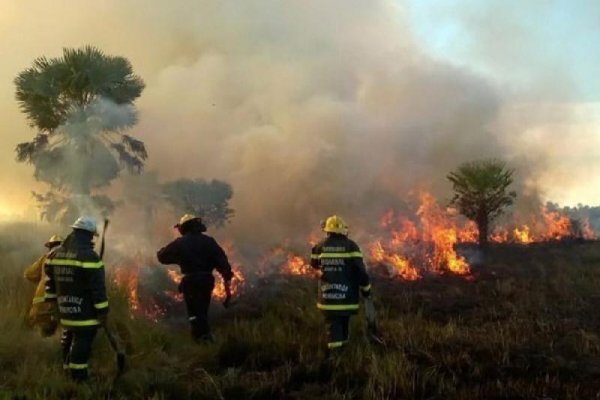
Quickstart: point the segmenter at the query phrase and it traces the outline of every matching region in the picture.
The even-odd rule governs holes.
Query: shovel
[[[121,375],[125,368],[126,358],[125,354],[120,345],[120,339],[110,330],[106,324],[103,324],[103,328],[111,347],[116,354],[116,359],[118,371],[117,373],[117,377]]]
[[[121,375],[125,368],[126,360],[125,354],[120,345],[120,338],[114,333],[109,329],[105,322],[102,326],[109,342],[111,347],[116,354],[116,361],[118,370],[117,377]],[[109,223],[109,219],[105,217],[101,239],[101,244],[99,257],[102,259],[104,255],[105,249],[105,239],[106,233]]]
[[[373,300],[370,296],[364,299],[365,313],[367,324],[367,336],[369,340],[373,343],[382,346],[386,346],[385,341],[381,337],[377,325],[376,317],[376,313]]]

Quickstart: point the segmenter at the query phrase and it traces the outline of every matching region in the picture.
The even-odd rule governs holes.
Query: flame
[[[478,241],[478,230],[474,222],[464,220],[455,208],[442,208],[431,193],[422,191],[412,203],[412,212],[399,213],[393,209],[386,211],[379,220],[379,230],[370,236],[366,236],[359,231],[358,236],[367,237],[365,258],[366,264],[375,263],[387,268],[390,276],[409,281],[421,279],[428,274],[455,274],[467,279],[472,279],[469,263],[465,258],[457,253],[456,248],[459,243],[472,243]],[[182,295],[176,289],[182,279],[179,269],[170,267],[144,267],[153,263],[139,255],[133,260],[116,267],[115,280],[128,294],[128,300],[131,313],[156,321],[170,313],[169,307],[182,301]],[[506,226],[497,226],[490,236],[492,242],[500,243],[513,242],[526,245],[536,242],[578,237],[593,239],[597,237],[588,220],[576,223],[564,213],[540,207],[538,211],[521,220],[515,216]],[[255,264],[258,268],[252,270],[254,275],[266,275],[274,272],[284,275],[304,276],[312,278],[318,276],[319,272],[311,267],[308,260],[309,246],[299,251],[288,240],[266,252]],[[231,287],[233,296],[239,295],[247,283],[246,275],[240,262],[236,248],[232,242],[224,242],[223,247],[230,260],[235,275]],[[155,277],[153,268],[164,270],[164,287],[157,290],[144,287],[147,276]],[[212,298],[219,301],[225,299],[225,288],[219,274],[217,278]],[[312,247],[324,236],[317,230],[309,234],[307,241]]]
[[[317,276],[318,270],[313,269],[307,259],[288,249],[288,245],[287,242],[284,246],[272,248],[267,255],[263,256],[259,261],[260,268],[263,273],[268,273],[272,271],[277,271],[282,274],[287,275]],[[316,244],[317,240],[315,236],[310,237],[311,244]]]
[[[474,224],[468,223],[463,227],[459,227],[451,217],[453,213],[453,209],[442,209],[430,193],[422,192],[419,196],[420,202],[413,219],[403,216],[396,216],[392,210],[386,212],[380,220],[381,227],[384,231],[383,237],[377,238],[369,244],[369,254],[372,261],[386,265],[392,275],[397,275],[406,280],[415,280],[422,277],[422,271],[441,273],[445,271],[460,275],[470,275],[470,269],[467,261],[456,253],[455,247],[460,238],[465,241],[473,241],[477,234]]]
[[[434,246],[433,257],[430,263],[430,268],[434,271],[440,271],[440,267],[444,267],[451,272],[460,275],[466,275],[470,274],[469,266],[464,257],[458,256],[454,248],[458,241],[458,230],[460,229],[448,216],[447,212],[441,209],[432,195],[426,192],[422,192],[420,196],[421,200],[421,204],[417,212],[423,227],[423,238],[432,242]]]
[[[570,218],[555,211],[549,211],[545,206],[542,210],[543,221],[547,228],[546,232],[544,233],[542,237],[547,240],[558,240],[572,236],[572,224]]]
[[[370,244],[370,256],[373,261],[384,264],[388,266],[388,270],[392,276],[396,275],[400,275],[403,279],[412,281],[421,278],[421,277],[417,269],[411,265],[409,260],[397,254],[385,252],[386,251],[380,241]]]
[[[142,301],[140,293],[140,275],[143,263],[128,264],[118,265],[115,270],[114,281],[116,285],[126,291],[128,298],[128,304],[131,315],[141,315],[148,319],[156,322],[163,317],[165,313],[165,309],[162,305],[158,304],[154,297],[150,297],[146,298]]]
[[[134,312],[140,309],[138,292],[139,266],[135,265],[130,266],[125,266],[117,267],[113,282],[118,286],[126,290],[129,309]]]
[[[527,223],[522,223],[517,217],[512,221],[513,228],[498,227],[491,236],[492,241],[498,243],[514,242],[524,244],[528,244],[540,242],[563,240],[571,238],[581,238],[591,240],[596,239],[597,235],[591,227],[587,219],[577,224],[567,215],[558,211],[554,211],[550,210],[546,207],[541,207],[538,211],[531,215],[527,216]]]
[[[314,275],[315,271],[304,258],[290,253],[287,256],[287,263],[284,265],[283,272],[293,275]]]
[[[515,240],[519,243],[525,244],[529,244],[534,242],[534,240],[530,231],[530,228],[526,225],[524,225],[521,229],[517,227],[513,231],[514,236]]]
[[[128,300],[128,304],[131,316],[140,315],[149,320],[157,321],[164,317],[174,305],[183,301],[183,296],[177,289],[183,278],[183,274],[176,267],[167,267],[165,272],[162,266],[143,267],[153,264],[140,255],[136,255],[134,259],[117,265],[115,269],[114,281],[117,286],[126,292]],[[234,274],[231,285],[231,292],[234,297],[240,293],[246,282],[245,276],[237,259],[235,250],[231,244],[227,244],[225,248],[229,256]],[[221,301],[226,297],[223,281],[219,274],[212,295],[213,299]],[[156,277],[156,271],[164,272],[165,281],[152,282],[152,288],[140,280],[142,270],[147,275]]]

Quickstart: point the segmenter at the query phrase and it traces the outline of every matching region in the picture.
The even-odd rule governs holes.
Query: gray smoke
[[[326,215],[339,212],[356,230],[374,223],[388,206],[402,207],[408,191],[421,188],[432,190],[442,201],[450,197],[450,187],[444,176],[462,162],[487,157],[501,157],[518,167],[519,184],[534,193],[548,163],[544,147],[528,135],[538,122],[531,114],[546,115],[544,110],[519,114],[511,104],[519,89],[503,87],[469,68],[452,65],[428,56],[415,38],[403,10],[404,3],[385,0],[308,0],[182,1],[173,3],[136,0],[52,4],[39,0],[27,6],[43,15],[70,11],[58,28],[51,18],[29,18],[24,7],[15,2],[15,13],[28,33],[27,57],[19,69],[41,54],[56,52],[63,46],[77,47],[87,42],[98,46],[108,53],[126,56],[148,85],[139,102],[140,120],[132,133],[147,143],[150,169],[158,172],[161,182],[181,178],[223,179],[233,186],[236,217],[219,235],[235,239],[238,245],[279,243],[286,239],[303,241]],[[144,214],[122,213],[123,230],[132,229]],[[506,35],[506,43],[511,43],[508,12],[493,29]],[[157,216],[166,231],[174,216]]]

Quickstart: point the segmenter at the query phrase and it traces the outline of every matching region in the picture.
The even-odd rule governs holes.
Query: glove
[[[224,301],[223,302],[223,306],[226,308],[228,308],[230,304],[232,298],[231,287],[231,279],[229,280],[225,280],[224,282],[224,286],[226,297]]]
[[[365,298],[369,298],[371,294],[371,289],[369,285],[368,289],[364,290],[361,287],[360,293],[361,291],[361,295]]]

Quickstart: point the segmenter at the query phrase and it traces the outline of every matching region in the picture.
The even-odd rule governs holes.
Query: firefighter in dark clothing
[[[335,215],[328,218],[322,228],[328,234],[325,239],[313,247],[311,255],[311,266],[321,271],[319,286],[317,307],[323,312],[328,326],[328,349],[332,352],[340,351],[347,343],[349,334],[349,320],[352,315],[356,314],[359,308],[359,292],[366,297],[370,295],[371,287],[360,249],[356,243],[348,238],[348,227],[341,218]]]
[[[192,336],[197,341],[213,341],[208,320],[208,311],[215,282],[212,272],[215,267],[223,278],[226,290],[229,294],[230,283],[233,275],[227,256],[215,239],[204,234],[207,228],[198,217],[186,213],[175,226],[179,231],[181,236],[158,251],[157,258],[163,264],[175,264],[180,266],[183,277],[179,289],[183,294],[188,313]]]
[[[60,323],[64,328],[61,343],[63,350],[63,362],[65,369],[69,370],[72,378],[77,381],[82,381],[88,379],[88,362],[91,352],[92,344],[97,332],[98,327],[106,323],[106,318],[109,308],[105,285],[105,273],[103,263],[94,250],[93,237],[97,235],[96,222],[92,217],[81,217],[72,225],[73,231],[56,251],[48,257],[45,266],[45,271],[48,278],[46,286],[46,300],[57,304]]]

